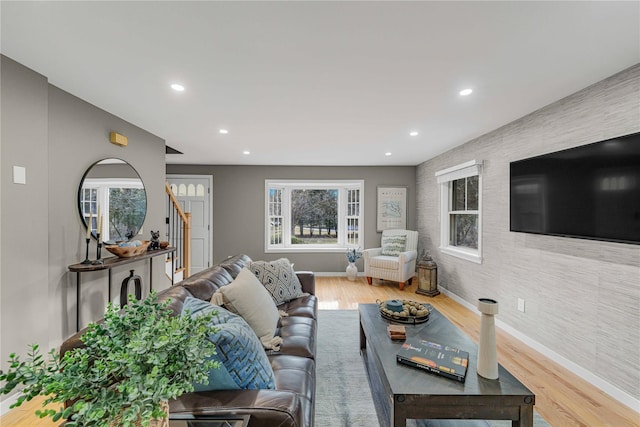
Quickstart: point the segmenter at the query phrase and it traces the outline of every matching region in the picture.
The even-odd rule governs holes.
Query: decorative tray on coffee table
[[[429,318],[431,307],[429,304],[422,304],[415,301],[405,300],[401,300],[402,304],[402,311],[399,312],[391,310],[387,308],[387,301],[383,301],[377,300],[381,316],[386,319],[395,322],[406,324],[417,324],[426,322]]]

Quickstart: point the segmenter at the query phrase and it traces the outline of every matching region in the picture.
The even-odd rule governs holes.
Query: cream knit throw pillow
[[[226,309],[243,317],[259,338],[264,348],[278,351],[283,338],[274,336],[280,316],[274,301],[269,293],[252,272],[244,268],[230,285],[222,286],[212,297],[211,303],[218,305],[223,305]]]

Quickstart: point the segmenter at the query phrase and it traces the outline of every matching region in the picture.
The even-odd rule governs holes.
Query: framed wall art
[[[377,231],[381,231],[389,229],[406,229],[407,223],[407,186],[377,186]]]

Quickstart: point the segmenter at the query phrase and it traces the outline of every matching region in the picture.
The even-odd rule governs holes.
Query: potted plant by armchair
[[[168,307],[169,301],[159,303],[155,291],[143,300],[130,299],[130,304],[120,310],[110,302],[103,322],[90,324],[81,338],[84,345],[68,351],[60,357],[51,349],[48,359],[40,353],[38,345],[32,345],[24,362],[14,353],[9,356],[9,369],[5,372],[0,371],[0,381],[4,381],[0,393],[7,394],[19,386],[24,385],[16,402],[10,407],[15,407],[39,395],[46,396],[44,404],[59,403],[58,408],[39,410],[35,413],[42,418],[49,416],[55,421],[67,418],[66,426],[149,426],[158,421],[166,420],[168,407],[167,400],[193,390],[193,383],[207,383],[209,370],[217,367],[211,356],[215,354],[215,346],[209,339],[211,315],[197,316],[175,316]]]

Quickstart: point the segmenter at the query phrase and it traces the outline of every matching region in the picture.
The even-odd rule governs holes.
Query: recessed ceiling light
[[[230,132],[226,129],[219,129],[219,133],[222,134],[227,134]]]
[[[471,94],[473,91],[472,89],[468,88],[466,89],[464,89],[459,92],[459,95],[463,96],[467,96]]]
[[[175,84],[171,84],[171,88],[176,91],[181,92],[185,90],[185,88],[184,86],[180,84],[174,83]]]
[[[411,136],[417,136],[419,134],[418,131],[412,131],[408,134]]]
[[[245,155],[249,155],[251,154],[249,150],[244,150],[243,153]]]
[[[390,156],[393,154],[391,152],[387,152],[386,151],[385,156]]]

